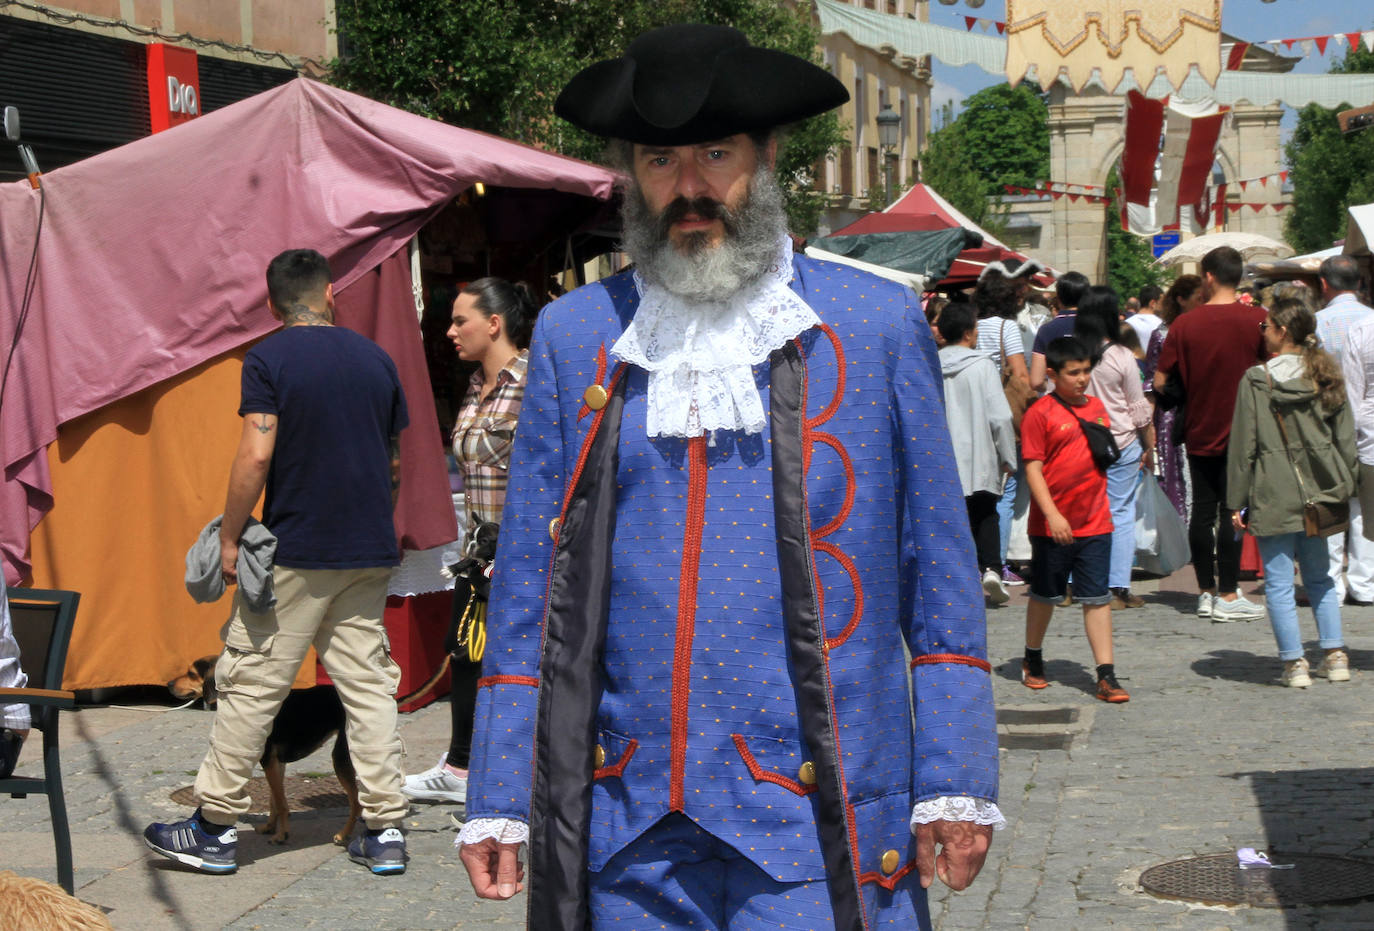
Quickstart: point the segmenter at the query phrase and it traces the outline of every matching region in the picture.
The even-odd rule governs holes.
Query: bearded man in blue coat
[[[756,47],[728,27],[683,25],[646,32],[621,57],[581,71],[558,98],[558,115],[612,141],[626,175],[623,243],[636,268],[576,290],[545,309],[535,329],[491,596],[461,857],[480,897],[507,899],[525,886],[521,845],[528,842],[531,928],[929,928],[925,890],[937,876],[957,890],[974,880],[1002,817],[997,808],[997,749],[980,581],[943,409],[939,363],[915,294],[889,281],[792,253],[774,169],[778,128],[844,103],[848,92],[824,70],[793,56]]]

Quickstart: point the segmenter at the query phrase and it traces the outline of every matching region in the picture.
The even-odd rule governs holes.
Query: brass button
[[[561,518],[553,518],[549,524],[549,533],[551,540],[556,542],[558,538],[558,534],[561,527]]]
[[[886,875],[890,875],[894,873],[900,864],[900,853],[895,849],[889,849],[882,855],[881,862],[881,870]]]
[[[600,769],[605,766],[606,758],[605,748],[598,744],[595,749],[595,768]]]
[[[608,397],[608,393],[606,389],[599,384],[593,384],[584,391],[583,400],[587,407],[593,411],[599,411],[607,405]]]
[[[816,775],[814,765],[809,761],[803,763],[799,769],[798,775],[798,779],[800,783],[806,786],[812,786],[816,784]]]

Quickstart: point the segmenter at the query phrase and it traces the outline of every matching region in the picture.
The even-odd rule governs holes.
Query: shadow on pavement
[[[1202,677],[1278,687],[1283,664],[1275,654],[1257,654],[1240,650],[1212,650],[1207,655],[1191,664],[1192,671]],[[1352,670],[1374,671],[1374,651],[1367,650],[1347,649]],[[1303,645],[1309,660],[1314,665],[1323,652],[1316,641],[1308,641]]]
[[[136,822],[132,813],[132,808],[120,783],[119,774],[113,770],[99,743],[90,732],[81,714],[77,714],[75,724],[81,740],[86,741],[93,761],[93,768],[97,777],[109,787],[109,796],[112,802],[119,827],[133,836],[140,837],[145,825]],[[153,898],[166,906],[167,913],[179,928],[191,929],[192,925],[185,920],[181,905],[168,887],[164,876],[157,870],[148,870],[148,875]]]
[[[1279,854],[1275,862],[1280,862],[1283,854],[1321,854],[1369,861],[1374,869],[1374,835],[1369,826],[1374,814],[1374,768],[1317,768],[1286,771],[1247,771],[1232,773],[1231,778],[1248,781],[1259,809],[1268,851]],[[1374,901],[1366,900],[1350,904],[1322,908],[1327,920],[1338,918],[1366,927],[1374,926]],[[1306,914],[1285,911],[1286,928],[1310,928],[1313,917],[1309,909]]]
[[[1095,670],[1091,670],[1076,661],[1057,659],[1047,659],[1045,663],[1046,676],[1050,683],[1050,689],[1043,691],[1048,694],[1057,686],[1075,689],[1095,696],[1096,686]],[[995,668],[997,673],[1001,678],[1017,683],[1021,682],[1021,657],[998,664]]]

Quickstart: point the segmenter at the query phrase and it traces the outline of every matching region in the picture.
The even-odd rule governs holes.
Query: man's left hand
[[[221,571],[226,584],[236,584],[237,578],[237,560],[239,548],[236,542],[230,542],[221,539]]]
[[[991,825],[981,825],[974,822],[942,820],[916,826],[917,850],[917,866],[922,888],[929,888],[937,875],[944,884],[956,891],[966,889],[980,872],[989,850],[993,829]],[[941,848],[937,857],[936,850],[937,844]]]

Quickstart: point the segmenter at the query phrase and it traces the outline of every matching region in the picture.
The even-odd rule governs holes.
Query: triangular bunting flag
[[[1281,180],[1281,182],[1286,183],[1288,179],[1289,174],[1289,170],[1284,170],[1279,173]]]
[[[1249,205],[1255,213],[1258,213],[1267,205],[1263,203],[1251,203]]]
[[[1262,185],[1267,187],[1268,176],[1261,176],[1259,180]]]
[[[999,35],[1005,35],[1006,23],[1001,21],[996,21],[995,25]]]
[[[1359,47],[1361,33],[1357,31],[1356,32],[1346,33],[1345,38],[1351,49],[1355,49]]]
[[[1362,39],[1367,50],[1374,51],[1374,30],[1363,33]]]
[[[1320,54],[1325,54],[1328,42],[1331,37],[1325,36],[1320,36],[1313,39]]]
[[[1290,204],[1284,203],[1277,203],[1273,205],[1277,212],[1282,212]]]
[[[1073,193],[1069,193],[1068,196],[1071,202],[1077,202],[1080,196],[1079,194]]]
[[[1284,45],[1285,49],[1291,50],[1293,45],[1300,40],[1289,38],[1287,39],[1278,40]]]
[[[1228,203],[1226,205],[1227,209],[1233,213],[1240,211],[1244,205],[1240,203]]]
[[[1242,191],[1245,191],[1250,181],[1249,179],[1244,179],[1239,181]]]
[[[1307,39],[1302,39],[1299,43],[1304,57],[1309,57],[1315,52],[1314,40],[1309,38]]]
[[[974,27],[978,22],[978,18],[976,17],[966,15],[963,17],[966,24],[966,31],[972,31]]]
[[[1058,191],[1051,191],[1051,197],[1056,201],[1062,198],[1064,192]]]

